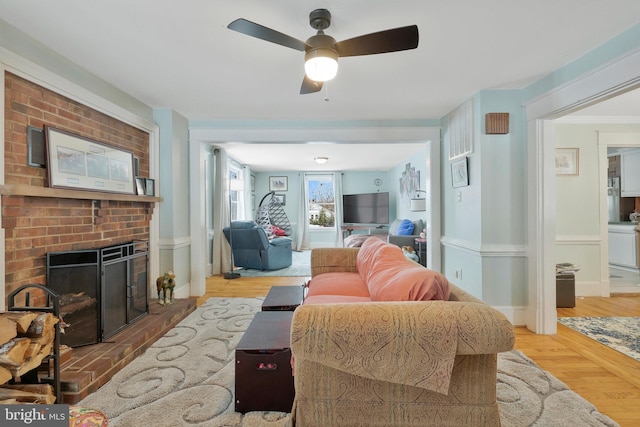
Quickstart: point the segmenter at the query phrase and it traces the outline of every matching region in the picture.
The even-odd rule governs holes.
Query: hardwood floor
[[[640,426],[640,363],[631,358],[598,343],[562,325],[558,325],[558,333],[554,335],[537,335],[521,327],[516,328],[516,347],[539,365],[593,404],[601,412],[612,418],[623,427]],[[198,306],[211,297],[248,297],[265,296],[271,286],[286,285],[302,285],[304,277],[243,277],[228,281],[219,276],[214,276],[207,279],[207,293],[198,299]],[[566,308],[558,309],[558,315],[564,317],[605,316],[640,316],[640,295],[629,295],[623,294],[605,298],[592,297],[577,299],[575,308]]]

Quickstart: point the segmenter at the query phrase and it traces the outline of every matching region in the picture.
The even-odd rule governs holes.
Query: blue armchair
[[[258,226],[255,221],[250,220],[246,221],[231,221],[232,234],[229,227],[224,227],[223,232],[233,251],[234,264],[239,267],[250,269],[269,270],[275,270],[291,266],[292,264],[292,243],[290,238],[286,237],[279,237],[269,240],[264,229]]]

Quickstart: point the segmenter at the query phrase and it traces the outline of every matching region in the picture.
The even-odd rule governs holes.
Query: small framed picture
[[[144,195],[146,194],[145,189],[145,179],[140,177],[136,177],[135,179],[136,183],[136,191],[138,195]]]
[[[277,200],[280,205],[285,206],[286,204],[286,195],[282,194],[274,194],[273,197],[276,201]]]
[[[288,177],[284,176],[270,176],[269,179],[269,190],[272,191],[288,191]]]
[[[468,169],[468,160],[467,156],[462,158],[451,162],[451,171],[452,183],[453,187],[460,187],[469,185]]]
[[[145,181],[145,195],[150,196],[155,196],[155,180],[150,178],[146,178]]]
[[[579,175],[579,148],[557,148],[555,154],[555,171],[556,175]]]

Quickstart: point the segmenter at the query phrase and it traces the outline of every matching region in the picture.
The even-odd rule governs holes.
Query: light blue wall
[[[188,207],[190,198],[189,185],[189,169],[188,120],[174,111],[166,109],[155,109],[153,118],[160,128],[159,137],[160,154],[159,163],[160,172],[156,184],[156,194],[164,200],[159,204],[160,252],[160,261],[159,265],[161,273],[171,270],[176,274],[176,291],[180,296],[189,295],[190,273],[190,228]]]
[[[422,219],[426,221],[426,212],[412,212],[410,209],[409,199],[411,195],[403,197],[400,193],[400,180],[406,169],[406,165],[409,164],[418,172],[420,172],[420,189],[426,191],[427,187],[426,183],[427,179],[426,172],[427,152],[427,148],[426,144],[422,144],[422,148],[413,155],[405,159],[389,171],[389,178],[393,196],[393,201],[390,205],[395,206],[395,212],[391,213],[391,221],[396,218],[413,220]],[[420,197],[425,197],[425,193],[420,193]]]
[[[498,306],[526,306],[526,192],[526,122],[518,91],[481,91],[473,97],[473,152],[468,155],[469,175],[469,186],[453,188],[451,178],[451,162],[445,157],[442,161],[443,239],[443,273],[454,283],[490,304]],[[508,112],[510,119],[509,133],[502,135],[487,135],[485,131],[485,115],[490,112]],[[443,153],[449,153],[449,127],[448,118],[443,121]]]

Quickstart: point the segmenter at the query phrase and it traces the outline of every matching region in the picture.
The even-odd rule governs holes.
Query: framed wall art
[[[46,125],[45,130],[47,150],[47,163],[49,186],[53,188],[62,188],[135,194],[133,167],[133,156],[131,152],[120,149],[52,127]]]
[[[555,171],[556,175],[579,175],[579,148],[557,148],[555,154]]]
[[[269,179],[269,190],[272,191],[288,191],[288,177],[284,176],[270,176]]]
[[[281,204],[279,205],[285,206],[286,204],[286,195],[282,194],[274,194],[273,197],[276,200]]]
[[[138,195],[144,195],[146,194],[145,189],[145,179],[140,177],[136,177],[135,179],[136,183],[136,191]]]
[[[150,178],[146,178],[145,181],[145,195],[150,196],[155,196],[155,180]]]
[[[453,187],[460,187],[469,185],[468,169],[468,159],[469,158],[465,157],[451,162],[451,171],[452,183]]]

